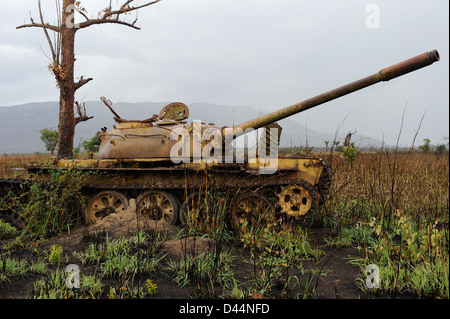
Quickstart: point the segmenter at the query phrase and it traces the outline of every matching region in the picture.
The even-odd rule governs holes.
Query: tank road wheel
[[[281,208],[280,212],[284,213],[297,219],[306,215],[312,208],[316,207],[317,201],[316,194],[314,188],[310,184],[306,183],[299,184],[294,184],[283,186],[281,191],[278,195],[278,204]]]
[[[171,194],[163,191],[155,190],[151,190],[145,192],[138,196],[136,204],[137,208],[137,212],[143,216],[145,216],[152,220],[162,221],[168,224],[173,225],[177,222],[179,205],[175,197]]]
[[[265,196],[252,192],[246,192],[234,200],[231,207],[231,219],[232,227],[236,236],[241,237],[246,234],[248,234],[253,230],[266,228],[270,224],[274,225],[276,221],[273,208]]]
[[[100,220],[111,214],[116,213],[120,213],[125,212],[128,208],[128,200],[126,196],[119,192],[115,191],[102,191],[93,197],[89,204],[87,208],[86,214],[86,218],[89,223],[94,224]]]

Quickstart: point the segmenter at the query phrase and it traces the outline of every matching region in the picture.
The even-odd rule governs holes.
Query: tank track
[[[260,181],[235,183],[232,187],[228,184],[213,183],[206,186],[206,189],[210,188],[218,191],[237,190],[243,191],[248,190],[258,192],[269,196],[275,198],[282,187],[293,183],[298,185],[305,186],[310,191],[314,203],[321,205],[326,201],[330,190],[332,169],[329,165],[324,165],[324,172],[320,178],[319,184],[314,187],[302,180],[283,179],[264,183]],[[91,183],[84,185],[82,189],[86,196],[106,190],[117,191],[121,191],[129,194],[131,198],[137,197],[142,191],[151,190],[172,191],[180,193],[187,192],[192,193],[200,190],[205,189],[205,185],[188,185],[190,186],[175,184],[141,185],[136,184],[132,185],[102,184],[103,183]],[[29,184],[29,180],[22,178],[4,178],[0,180],[0,201],[7,195],[10,189],[16,189],[20,188],[24,189],[24,185]],[[19,228],[24,227],[24,222],[19,213],[10,207],[7,208],[0,208],[0,217]],[[182,205],[183,200],[178,199]]]

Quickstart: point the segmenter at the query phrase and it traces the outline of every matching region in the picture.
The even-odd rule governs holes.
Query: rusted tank
[[[101,143],[97,158],[90,160],[61,160],[57,162],[58,167],[68,168],[76,166],[84,170],[103,172],[86,185],[88,201],[85,219],[91,224],[112,213],[120,213],[128,208],[130,198],[136,198],[137,213],[172,224],[193,222],[197,219],[204,218],[206,200],[211,192],[224,191],[233,194],[231,203],[227,204],[230,221],[235,232],[240,232],[258,218],[262,212],[274,220],[281,218],[297,220],[305,217],[311,210],[325,202],[329,191],[332,175],[331,167],[321,158],[307,156],[285,157],[277,156],[281,128],[276,122],[324,103],[382,81],[387,81],[439,61],[439,53],[435,50],[417,56],[387,68],[367,77],[287,107],[231,127],[218,127],[211,123],[187,122],[189,108],[182,103],[172,103],[164,107],[160,113],[144,120],[125,120],[117,114],[108,100],[101,98],[114,114],[117,125],[110,131],[103,130],[98,133]],[[253,151],[243,152],[232,146],[236,138],[259,128],[263,129],[257,148]],[[31,172],[43,168],[29,168]]]

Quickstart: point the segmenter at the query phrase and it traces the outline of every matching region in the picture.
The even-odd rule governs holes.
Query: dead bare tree
[[[357,132],[355,129],[355,132],[351,133],[353,132],[348,132],[344,141],[344,147],[350,147],[350,144],[351,136]]]
[[[74,70],[75,56],[74,52],[75,42],[75,36],[78,31],[94,25],[107,24],[119,24],[139,30],[141,29],[136,25],[137,18],[130,22],[126,21],[123,17],[129,13],[157,3],[162,0],[146,1],[140,5],[134,0],[127,0],[117,1],[114,6],[112,0],[108,1],[109,5],[98,13],[96,17],[89,16],[88,12],[82,5],[82,1],[72,0],[55,0],[57,15],[57,23],[53,25],[45,22],[41,6],[40,0],[38,0],[39,21],[37,23],[30,15],[30,23],[18,26],[16,29],[35,27],[42,29],[49,45],[51,54],[49,68],[55,77],[57,85],[60,91],[59,123],[58,130],[59,134],[58,143],[57,159],[68,158],[72,157],[73,153],[73,141],[75,130],[75,126],[79,123],[91,119],[86,114],[84,103],[82,107],[75,100],[75,92],[93,79],[81,77],[76,81],[74,77]],[[85,20],[75,24],[75,12]],[[76,106],[78,115],[76,118],[74,107]]]

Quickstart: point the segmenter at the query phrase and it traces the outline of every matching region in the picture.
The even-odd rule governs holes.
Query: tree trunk
[[[96,25],[108,23],[124,25],[139,30],[141,29],[135,25],[137,20],[131,23],[119,19],[119,16],[124,15],[159,2],[160,0],[147,1],[143,4],[139,5],[133,5],[135,0],[126,0],[120,5],[118,9],[113,9],[112,1],[110,1],[109,6],[98,13],[98,18],[89,18],[85,9],[81,7],[81,2],[74,0],[62,0],[63,3],[61,16],[58,17],[58,24],[54,25],[44,22],[40,1],[38,3],[40,18],[40,23],[36,23],[30,16],[30,23],[18,26],[17,29],[32,27],[38,27],[43,29],[51,50],[53,60],[48,68],[54,73],[60,92],[60,108],[59,115],[57,159],[69,158],[73,156],[73,141],[75,130],[77,123],[89,120],[93,116],[87,117],[84,105],[82,109],[77,102],[77,111],[79,116],[75,117],[74,111],[75,101],[75,92],[82,86],[93,79],[81,77],[78,82],[74,82],[74,65],[75,61],[74,50],[75,34],[78,29],[86,28],[92,25]],[[77,11],[84,17],[85,21],[75,25],[75,4],[78,6]],[[48,30],[58,33],[57,38],[53,44],[49,35]],[[59,0],[56,5],[59,9]]]
[[[61,37],[63,40],[61,44],[61,65],[60,74],[57,79],[60,90],[60,99],[59,122],[58,132],[59,130],[57,159],[68,158],[73,157],[73,140],[75,129],[74,104],[75,100],[74,67],[75,60],[74,53],[74,45],[76,29],[73,24],[68,22],[73,21],[73,8],[75,0],[63,0],[63,7],[61,33]],[[68,8],[72,8],[70,11]]]

